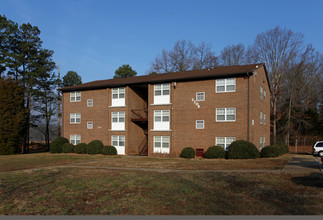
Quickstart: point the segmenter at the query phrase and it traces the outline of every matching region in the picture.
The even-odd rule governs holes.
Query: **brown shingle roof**
[[[119,78],[115,79],[103,80],[94,81],[74,86],[65,87],[60,89],[62,92],[67,91],[88,90],[115,87],[131,85],[153,83],[157,83],[177,81],[182,81],[199,80],[211,78],[217,78],[235,76],[252,72],[261,67],[264,66],[264,63],[258,63],[260,64],[255,64],[235,66],[217,67],[213,69],[194,70],[182,72],[178,72],[159,74],[138,76],[126,78]]]

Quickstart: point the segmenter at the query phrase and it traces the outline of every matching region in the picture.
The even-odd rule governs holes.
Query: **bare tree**
[[[240,43],[240,44],[228,46],[224,48],[221,52],[220,56],[221,64],[224,66],[240,65],[245,63],[245,57],[244,59],[245,53],[245,49],[244,45]]]
[[[195,49],[194,64],[193,69],[203,69],[215,67],[220,65],[218,63],[218,59],[215,55],[215,52],[213,52],[210,44],[209,43],[201,42]]]

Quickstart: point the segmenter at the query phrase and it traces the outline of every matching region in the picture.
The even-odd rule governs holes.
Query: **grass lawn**
[[[13,215],[294,215],[323,215],[323,206],[321,200],[323,196],[323,176],[314,174],[308,176],[274,173],[224,173],[170,172],[164,173],[149,171],[134,171],[85,168],[54,167],[58,165],[77,162],[93,162],[97,165],[102,162],[105,166],[114,161],[122,165],[126,159],[131,159],[128,166],[139,166],[140,158],[105,157],[101,155],[89,155],[47,154],[40,154],[39,165],[35,162],[31,165],[37,169],[28,169],[32,166],[27,164],[33,159],[28,155],[0,156],[0,162],[7,168],[1,170],[0,175],[0,214]],[[164,165],[168,167],[173,166],[177,161],[179,169],[184,169],[184,164],[192,168],[194,164],[203,167],[209,165],[216,167],[217,160],[192,160],[149,158],[144,157],[142,161],[145,166],[159,167],[160,160],[173,165]],[[22,170],[10,171],[7,159]],[[236,160],[239,165],[247,167],[251,160]],[[50,170],[40,167],[51,166]],[[225,163],[229,160],[220,160],[221,163]],[[276,165],[272,165],[270,169],[275,169]],[[284,158],[275,158],[280,161]],[[270,160],[264,163],[270,164]]]

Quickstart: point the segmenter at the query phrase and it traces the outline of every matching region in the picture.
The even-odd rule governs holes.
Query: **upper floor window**
[[[170,128],[170,110],[155,110],[154,113],[154,130],[169,130]]]
[[[122,88],[113,88],[112,91],[112,106],[125,106],[125,87],[120,87]]]
[[[266,114],[263,114],[263,124],[266,125]]]
[[[263,98],[265,102],[266,99],[266,90],[264,89],[263,94]]]
[[[216,91],[217,93],[226,92],[234,92],[236,88],[236,79],[234,78],[231,78],[227,79],[220,79],[216,80]]]
[[[263,88],[264,87],[260,86],[260,97],[262,100],[263,96]]]
[[[170,102],[170,84],[168,83],[166,84],[155,84],[154,87],[154,104],[169,104]]]
[[[216,137],[216,145],[219,146],[223,147],[225,151],[226,150],[227,151],[229,146],[232,145],[230,144],[236,140],[236,138],[234,137]]]
[[[93,99],[88,99],[87,102],[87,107],[93,107]]]
[[[196,120],[196,129],[204,129],[204,120]]]
[[[70,123],[73,124],[80,124],[81,122],[81,113],[70,113]]]
[[[235,121],[236,119],[236,108],[217,108],[216,111],[216,121],[220,121],[218,122],[225,121]]]
[[[197,92],[196,95],[196,101],[205,101],[205,92]]]
[[[93,122],[92,121],[88,121],[87,124],[87,129],[93,129]]]
[[[75,91],[77,92],[70,92],[70,102],[80,102],[81,100],[81,92],[79,91]]]
[[[260,124],[263,124],[263,114],[264,113],[260,112]]]
[[[80,143],[81,143],[81,135],[70,135],[70,143],[74,145],[76,145]]]
[[[111,129],[114,130],[125,130],[125,112],[112,112],[112,124]]]

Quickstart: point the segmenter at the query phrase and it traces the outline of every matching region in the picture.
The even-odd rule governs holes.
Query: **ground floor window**
[[[70,135],[70,143],[74,145],[76,145],[80,143],[81,143],[81,135]]]
[[[259,148],[261,150],[263,146],[262,147],[263,142],[262,141],[262,137],[260,137]]]
[[[114,146],[116,148],[118,156],[119,155],[124,155],[125,153],[125,136],[111,136],[111,142],[112,146]]]
[[[234,137],[216,137],[216,145],[219,146],[223,147],[227,152],[228,148],[232,142],[233,142],[237,139]]]
[[[154,136],[154,153],[169,153],[170,151],[170,137],[168,136]]]

